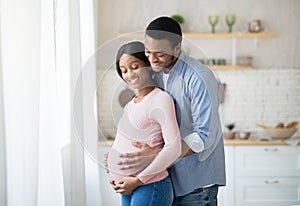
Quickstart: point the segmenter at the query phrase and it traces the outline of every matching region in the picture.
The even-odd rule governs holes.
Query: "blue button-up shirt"
[[[179,196],[189,193],[196,189],[212,184],[225,185],[225,167],[224,148],[221,125],[219,115],[219,84],[212,71],[193,58],[189,57],[182,51],[174,67],[170,70],[168,79],[165,90],[172,95],[175,102],[176,108],[177,119],[180,129],[182,139],[197,153],[179,160],[170,169],[170,171],[176,195]],[[163,71],[154,75],[155,79],[159,87],[163,88]]]

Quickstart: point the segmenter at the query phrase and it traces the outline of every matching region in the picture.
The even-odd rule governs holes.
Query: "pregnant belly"
[[[107,162],[108,160],[108,165],[109,173],[110,177],[116,181],[118,181],[124,177],[128,176],[132,176],[132,174],[136,174],[140,169],[141,168],[129,169],[121,169],[122,165],[119,165],[120,161],[123,160],[124,160],[124,158],[120,158],[120,152],[116,151],[113,147],[109,152]]]

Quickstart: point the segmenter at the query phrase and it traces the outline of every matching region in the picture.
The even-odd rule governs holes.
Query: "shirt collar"
[[[186,54],[182,49],[180,53],[180,54],[176,62],[173,67],[170,71],[170,73],[173,72],[181,72],[181,70],[186,60],[187,55]]]

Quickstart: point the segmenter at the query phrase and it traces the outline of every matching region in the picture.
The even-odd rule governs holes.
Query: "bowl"
[[[237,132],[236,135],[237,138],[242,140],[246,140],[250,138],[251,134],[251,132],[241,131],[242,132]]]
[[[285,139],[289,138],[294,134],[297,132],[297,128],[295,127],[291,128],[266,128],[264,129],[267,134],[276,139]]]
[[[223,132],[223,135],[224,139],[234,139],[236,134],[236,132],[231,131],[229,132]]]

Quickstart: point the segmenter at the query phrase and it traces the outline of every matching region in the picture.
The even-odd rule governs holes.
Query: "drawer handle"
[[[265,148],[265,151],[268,152],[277,152],[278,150],[278,148]]]
[[[278,180],[268,181],[270,180],[265,180],[265,184],[278,184],[280,182]]]

